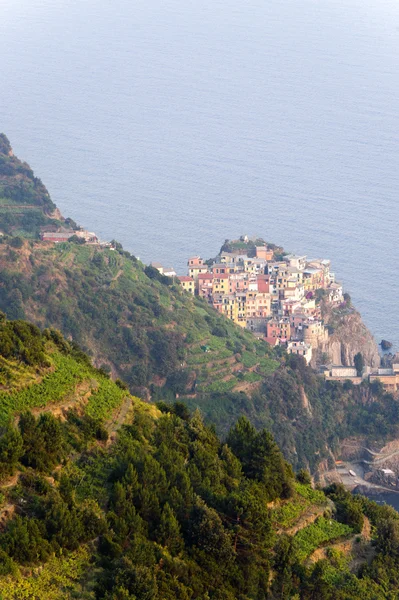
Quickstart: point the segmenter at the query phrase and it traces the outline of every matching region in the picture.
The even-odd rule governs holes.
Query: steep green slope
[[[0,134],[0,232],[16,236],[21,235],[31,237],[38,237],[40,227],[48,224],[61,225],[67,225],[58,212],[41,180],[36,177],[27,163],[21,161],[14,155],[9,141],[4,134]]]
[[[10,318],[30,318],[38,324],[57,327],[76,341],[95,358],[97,364],[106,364],[132,385],[147,386],[151,383],[164,384],[166,379],[180,369],[182,363],[197,376],[198,384],[205,392],[214,380],[211,373],[207,376],[200,372],[212,362],[222,371],[223,362],[234,361],[237,353],[244,352],[243,361],[238,364],[244,374],[271,353],[266,344],[257,342],[251,334],[236,327],[230,322],[222,318],[204,303],[186,294],[170,280],[149,269],[119,247],[116,251],[105,248],[64,243],[51,246],[37,242],[23,242],[21,248],[14,248],[11,240],[5,238],[0,246],[0,265],[2,276],[0,291],[0,307],[4,308]],[[189,391],[189,381],[169,381],[172,390]],[[263,360],[262,365],[267,373],[277,367],[278,363]],[[241,382],[241,378],[233,375],[232,380],[233,387]],[[210,348],[206,354],[201,347],[205,344]],[[252,363],[248,351],[256,355]]]
[[[85,356],[55,332],[42,333],[24,322],[10,323],[2,321],[0,353],[4,361],[43,376],[43,370],[54,369],[54,355],[69,357],[82,370],[74,394],[63,396],[75,405],[64,407],[60,417],[54,416],[55,403],[47,404],[38,416],[24,410],[17,423],[0,429],[0,597],[4,600],[134,599],[139,600],[259,600],[288,598],[321,599],[391,599],[399,592],[394,574],[399,566],[399,515],[390,509],[350,494],[338,486],[329,487],[326,495],[311,488],[306,471],[294,475],[268,431],[257,432],[244,417],[230,431],[226,443],[222,443],[197,413],[190,417],[184,404],[160,405],[160,411],[131,398],[132,408],[114,441],[106,443],[106,421],[90,418],[89,401],[77,398],[82,380],[91,375],[90,384],[99,390],[104,375],[91,368]],[[106,379],[109,413],[121,402],[121,388]],[[15,378],[6,390],[10,395],[26,388]],[[38,351],[27,358],[24,348]],[[371,544],[369,522],[375,527]],[[319,560],[314,552],[321,552],[326,558]]]
[[[79,350],[65,341],[57,331],[47,329],[42,333],[35,325],[21,321],[7,321],[0,313],[0,426],[6,426],[20,411],[45,409],[61,414],[63,409],[78,408],[92,418],[100,420],[109,419],[128,394],[122,383],[118,386],[109,379],[108,375],[93,368],[88,358]]]

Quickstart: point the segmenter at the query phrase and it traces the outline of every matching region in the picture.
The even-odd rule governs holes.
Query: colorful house
[[[197,256],[188,259],[188,272],[189,276],[196,280],[197,280],[199,274],[208,272],[208,266],[204,264],[204,262],[202,258]]]
[[[262,259],[266,261],[272,261],[274,256],[274,255],[273,251],[266,246],[257,246],[256,249],[256,257]]]
[[[212,282],[212,292],[214,295],[219,294],[227,294],[229,290],[229,276],[226,274],[220,274],[216,276],[215,273]]]
[[[267,324],[267,338],[278,338],[282,341],[287,341],[290,339],[291,333],[290,321],[288,317],[284,317],[280,319],[271,319]]]
[[[197,284],[197,290],[198,296],[207,300],[210,301],[212,296],[213,286],[213,273],[202,273],[198,275]]]
[[[192,277],[188,276],[179,276],[178,278],[181,286],[185,291],[190,293],[195,296],[195,281]]]

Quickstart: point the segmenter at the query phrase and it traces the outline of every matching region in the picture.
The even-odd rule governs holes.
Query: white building
[[[311,345],[306,343],[302,341],[290,341],[287,346],[287,353],[292,354],[296,354],[304,357],[308,365],[312,358],[312,349]]]
[[[298,269],[301,270],[305,269],[306,265],[306,256],[299,256],[291,254],[284,257],[285,260],[290,266]]]

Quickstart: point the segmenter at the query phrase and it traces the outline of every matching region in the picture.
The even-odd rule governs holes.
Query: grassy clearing
[[[250,352],[243,352],[242,357],[242,361],[243,365],[247,368],[250,368],[254,366],[259,363],[259,357],[254,354]]]
[[[250,383],[254,383],[262,380],[262,376],[254,372],[248,372],[247,374],[246,372],[243,378],[243,381]]]
[[[91,394],[86,408],[86,412],[88,415],[98,419],[105,420],[109,418],[115,410],[121,404],[123,400],[128,394],[125,390],[120,389],[114,382],[102,376],[99,383],[100,383],[98,390]]]
[[[268,376],[272,374],[276,371],[279,366],[279,362],[273,359],[266,357],[264,357],[259,360],[259,364],[258,371],[263,375]]]
[[[305,485],[297,482],[294,484],[295,490],[295,494],[290,500],[281,502],[272,512],[272,520],[275,525],[284,528],[292,527],[298,520],[300,516],[304,513],[312,506],[326,506],[327,503],[325,495],[321,491],[312,489],[309,485]]]
[[[208,385],[202,385],[198,386],[198,391],[201,393],[224,393],[230,391],[238,384],[238,380],[234,377],[226,381],[216,381]]]

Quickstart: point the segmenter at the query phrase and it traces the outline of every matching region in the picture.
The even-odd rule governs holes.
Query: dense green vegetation
[[[0,360],[12,375],[4,380],[1,397],[0,464],[0,599],[5,600],[29,598],[51,600],[79,598],[89,600],[197,600],[275,600],[283,598],[366,600],[392,598],[399,592],[394,574],[399,567],[399,515],[393,510],[347,492],[340,486],[332,485],[324,493],[311,487],[309,473],[302,469],[295,476],[269,431],[255,428],[244,416],[238,419],[221,442],[213,429],[206,426],[198,410],[191,416],[185,404],[160,402],[156,408],[129,397],[124,383],[111,381],[105,372],[94,369],[84,353],[55,330],[41,330],[23,321],[8,321],[0,314]],[[288,356],[280,370],[294,378],[301,371],[301,385],[308,385],[307,377],[315,377],[297,358]],[[338,551],[340,541],[357,546],[356,539],[367,554],[353,567],[349,557]],[[366,519],[371,525],[372,540],[362,537]],[[129,400],[130,409],[119,419],[115,412]],[[322,559],[312,559],[315,550],[326,549]],[[226,346],[216,344],[215,350]]]
[[[228,240],[227,238],[221,248],[220,252],[240,253],[246,254],[250,257],[256,257],[256,246],[267,246],[274,251],[275,255],[278,259],[282,256],[283,248],[279,247],[272,243],[268,242],[261,238],[251,239],[246,240],[243,236],[237,240]]]
[[[153,416],[138,406],[131,421],[122,429],[116,442],[108,448],[103,445],[97,429],[74,414],[62,422],[47,413],[36,419],[30,412],[22,415],[17,428],[9,428],[19,440],[19,457],[23,470],[16,485],[3,491],[3,504],[14,505],[14,513],[0,532],[0,587],[3,600],[19,598],[39,598],[50,600],[61,598],[161,600],[195,599],[242,600],[303,598],[356,600],[360,595],[366,599],[395,598],[397,583],[393,575],[399,564],[399,515],[392,510],[360,497],[354,497],[337,485],[327,489],[330,505],[323,493],[295,480],[291,467],[286,463],[269,433],[257,432],[243,417],[230,432],[227,444],[222,443],[197,413],[190,417],[182,404],[162,405],[160,414]],[[326,558],[314,563],[307,559],[317,548],[352,539],[362,525],[358,517],[371,519],[374,538],[369,561],[364,560],[356,574],[350,567],[348,558],[333,549],[326,552]],[[297,524],[308,509],[324,511],[324,515],[290,535],[276,529],[276,512],[279,506],[294,507],[303,501],[302,508],[290,520]],[[41,565],[45,567],[32,577],[19,577],[20,570]],[[67,458],[71,448],[75,448],[73,460]],[[86,440],[76,455],[79,440]],[[301,472],[297,477],[302,481],[308,477]],[[54,480],[44,476],[53,472]],[[61,469],[53,470],[61,460]]]

